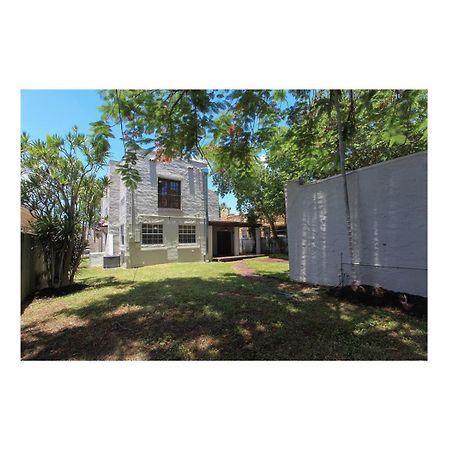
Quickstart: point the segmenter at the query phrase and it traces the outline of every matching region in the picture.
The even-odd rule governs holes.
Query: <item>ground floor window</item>
[[[142,223],[142,244],[163,244],[163,224],[156,224]]]
[[[183,244],[184,243],[195,243],[196,241],[196,229],[195,225],[179,225],[179,243]]]

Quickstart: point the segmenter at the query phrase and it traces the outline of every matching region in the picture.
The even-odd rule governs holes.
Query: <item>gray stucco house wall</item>
[[[421,152],[350,172],[347,176],[353,235],[355,271],[358,283],[382,287],[394,291],[427,296],[427,152]],[[297,180],[287,183],[286,196],[289,249],[290,276],[293,280],[326,285],[339,285],[342,266],[348,282],[351,272],[346,223],[343,183],[343,178],[339,175],[312,184],[300,185]],[[341,253],[343,263],[341,267]]]
[[[175,261],[202,261],[207,257],[206,243],[204,181],[202,170],[206,168],[206,163],[195,160],[188,161],[176,160],[169,162],[156,161],[150,152],[139,151],[136,166],[142,179],[133,194],[124,184],[115,170],[118,162],[110,161],[108,173],[111,183],[106,196],[102,203],[102,213],[107,214],[108,228],[108,235],[106,244],[105,255],[121,255],[122,263],[129,267],[133,267]],[[181,208],[158,208],[158,179],[172,180],[180,183],[181,197]],[[162,225],[163,242],[156,244],[143,243],[142,230],[150,225]],[[216,193],[208,189],[208,208],[209,220],[219,220],[219,201]],[[195,242],[187,243],[179,243],[179,225],[189,225],[195,228]]]

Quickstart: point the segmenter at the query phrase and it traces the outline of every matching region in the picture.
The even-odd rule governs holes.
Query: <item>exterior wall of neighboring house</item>
[[[119,242],[120,219],[121,221],[120,206],[120,198],[122,181],[119,174],[115,170],[118,163],[119,162],[111,161],[108,168],[108,176],[110,180],[110,184],[107,190],[107,206],[108,230],[105,251],[105,256],[110,256],[120,254]]]
[[[355,274],[358,283],[382,287],[397,292],[427,296],[427,152],[421,152],[354,171],[347,174],[354,246]],[[340,284],[341,266],[348,283],[350,278],[351,270],[346,223],[343,180],[340,175],[313,184],[301,185],[296,181],[287,183],[287,204],[290,274],[292,280],[328,285]]]
[[[45,274],[45,267],[43,254],[39,247],[36,246],[33,235],[25,232],[21,232],[21,302],[23,302],[32,296],[36,289],[39,289],[45,286],[44,276]]]
[[[126,188],[118,175],[112,175],[117,162],[110,163],[110,175],[112,183],[109,189],[108,213],[108,235],[113,234],[113,255],[121,254],[123,261],[129,268],[174,261],[187,262],[204,260],[206,253],[205,222],[205,205],[202,170],[207,165],[198,161],[187,161],[175,160],[167,163],[153,160],[148,152],[139,152],[136,167],[142,179],[133,194]],[[158,208],[158,178],[180,182],[181,196],[181,208]],[[162,225],[162,243],[147,244],[143,242],[142,231],[151,225]],[[218,196],[212,191],[208,191],[208,211],[210,220],[217,220],[219,216],[219,207]],[[179,243],[179,225],[195,226],[195,243]],[[132,221],[134,215],[134,230]]]
[[[36,290],[47,286],[44,278],[45,272],[45,264],[42,249],[38,246],[32,233],[32,224],[35,220],[27,208],[21,206],[21,292],[21,302],[23,302],[31,297]]]

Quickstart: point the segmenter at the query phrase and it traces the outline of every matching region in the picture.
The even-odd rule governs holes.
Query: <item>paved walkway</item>
[[[235,261],[243,259],[248,259],[266,256],[263,254],[251,254],[249,255],[227,256],[221,257],[214,257],[213,256],[212,261],[217,262],[228,262]]]

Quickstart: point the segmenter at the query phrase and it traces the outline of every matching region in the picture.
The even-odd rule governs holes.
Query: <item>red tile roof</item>
[[[32,231],[31,230],[31,225],[35,220],[28,209],[22,206],[21,207],[21,231],[28,232]]]

